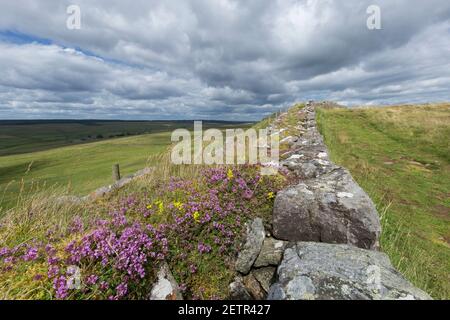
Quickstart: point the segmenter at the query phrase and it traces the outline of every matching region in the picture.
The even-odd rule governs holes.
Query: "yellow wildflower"
[[[231,169],[228,169],[227,176],[228,179],[230,180],[234,177],[233,172]]]
[[[158,207],[158,213],[161,214],[162,214],[164,210],[164,206],[163,201],[159,200],[158,199],[155,203]]]
[[[274,197],[274,192],[270,192],[267,194],[267,198],[270,200],[274,198],[275,196]]]
[[[150,210],[151,208],[152,210],[152,204],[149,204],[145,207]]]
[[[193,214],[193,217],[196,222],[199,222],[200,217],[200,213],[197,211],[196,210]]]
[[[173,203],[174,207],[181,211],[183,208],[183,203],[179,201],[174,201]]]

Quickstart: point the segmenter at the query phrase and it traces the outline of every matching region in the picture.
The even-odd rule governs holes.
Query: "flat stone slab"
[[[243,283],[246,289],[246,290],[251,296],[253,300],[263,300],[267,297],[267,292],[265,291],[260,283],[256,278],[253,273],[250,273],[250,274],[244,277],[243,279]]]
[[[260,252],[254,264],[256,268],[268,266],[278,266],[281,261],[284,250],[287,244],[287,242],[281,240],[277,240],[272,238],[265,238]]]
[[[157,276],[157,280],[152,287],[150,295],[149,300],[181,300],[183,299],[178,285],[171,272],[168,265],[166,263],[162,263],[159,268]]]
[[[238,276],[237,276],[231,284],[230,282],[229,289],[229,295],[230,299],[235,300],[252,300],[252,297],[244,285],[242,277]]]
[[[301,179],[312,179],[331,172],[339,167],[335,165],[329,160],[328,151],[324,145],[304,145],[294,149],[295,151],[290,153],[288,158],[279,163],[292,171]]]
[[[427,293],[415,287],[396,271],[385,254],[377,251],[366,250],[347,245],[337,245],[321,243],[299,242],[286,249],[283,260],[277,271],[278,281],[269,288],[268,299],[273,300],[378,300],[405,300],[409,299],[426,300],[432,299]]]
[[[275,238],[288,241],[308,241],[349,244],[366,249],[379,249],[379,236],[381,232],[381,226],[376,208],[368,196],[353,179],[346,169],[338,168],[328,174],[322,175],[315,179],[308,180],[286,189],[278,193],[274,203],[273,222],[273,233]]]
[[[265,236],[265,232],[262,219],[256,217],[251,223],[247,225],[247,232],[246,239],[245,243],[243,247],[239,252],[236,262],[235,266],[236,270],[243,274],[248,274],[253,264],[257,258],[261,250]]]
[[[286,167],[290,170],[294,172],[297,176],[305,180],[308,179],[316,178],[322,175],[327,174],[340,167],[335,165],[326,158],[322,159],[318,157],[313,159],[307,158],[303,153],[293,154],[290,158],[281,162],[282,165]]]
[[[276,267],[263,267],[265,268],[261,268],[253,270],[252,272],[257,281],[258,281],[265,292],[267,293],[269,290],[274,281],[276,271]]]

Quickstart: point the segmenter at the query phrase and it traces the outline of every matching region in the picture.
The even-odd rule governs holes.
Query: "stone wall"
[[[328,151],[317,128],[315,109],[319,107],[334,107],[329,103],[309,103],[299,111],[298,118],[302,119],[295,127],[279,128],[278,132],[282,131],[297,132],[297,136],[286,137],[281,141],[289,145],[289,150],[283,154],[287,157],[280,163],[296,176],[296,183],[278,193],[274,205],[272,230],[265,230],[261,219],[255,219],[247,227],[247,239],[236,261],[237,278],[230,285],[230,298],[235,299],[344,299],[431,299],[429,295],[409,283],[392,265],[388,257],[379,251],[380,221],[375,206],[369,197],[358,185],[347,170],[331,162],[328,155]],[[287,115],[282,114],[275,124],[286,123],[280,119]]]
[[[111,185],[105,186],[99,188],[87,195],[82,197],[74,196],[63,196],[58,198],[57,201],[64,203],[71,203],[80,204],[84,202],[94,201],[100,198],[105,197],[122,188],[134,181],[138,179],[142,178],[149,174],[153,171],[153,167],[147,167],[141,170],[140,170],[135,173],[125,177],[117,181]]]

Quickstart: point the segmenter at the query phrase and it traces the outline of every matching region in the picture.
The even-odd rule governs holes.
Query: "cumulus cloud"
[[[316,99],[333,99],[350,105],[437,101],[450,100],[450,4],[447,0],[347,1],[317,0],[220,0],[160,1],[78,0],[82,15],[80,31],[66,29],[66,9],[73,1],[44,0],[36,2],[1,1],[0,11],[0,118],[88,118],[179,119],[183,118],[256,119],[299,100]],[[372,4],[380,5],[382,15],[382,30],[367,30],[367,7]]]

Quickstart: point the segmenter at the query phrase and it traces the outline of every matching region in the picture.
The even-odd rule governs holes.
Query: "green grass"
[[[450,104],[420,106],[404,106],[384,108],[332,109],[323,109],[318,111],[318,122],[333,161],[349,169],[353,176],[373,199],[382,215],[383,230],[381,242],[382,248],[390,257],[396,267],[410,280],[436,298],[450,299]]]
[[[23,145],[14,147],[17,154],[0,156],[0,217],[1,212],[14,206],[22,195],[30,195],[34,192],[56,187],[65,188],[69,194],[85,195],[102,186],[112,183],[112,165],[119,162],[122,176],[126,176],[139,170],[146,166],[155,166],[155,160],[148,161],[149,157],[165,151],[170,144],[171,131],[177,128],[192,128],[192,122],[160,122],[158,127],[154,122],[146,122],[147,125],[151,124],[157,133],[110,139],[87,143],[83,143],[45,150],[50,144],[42,143],[47,140],[55,144],[70,144],[69,136],[86,134],[91,131],[81,131],[85,127],[90,125],[97,126],[84,121],[82,124],[69,124],[67,130],[71,132],[65,138],[61,133],[62,123],[50,125],[44,128],[40,122],[38,129],[34,123],[22,125],[20,136],[18,127],[10,132],[11,139],[18,142],[19,136],[28,142]],[[204,128],[213,127],[217,128],[248,127],[244,124],[220,122],[204,122]],[[112,122],[100,126],[105,130],[119,130],[118,124],[125,125],[131,122]],[[44,150],[35,152],[21,153],[33,149]],[[32,141],[36,138],[37,143],[33,146]],[[132,132],[134,123],[133,125],[127,129]],[[53,134],[56,140],[50,140]],[[0,140],[5,145],[5,140]]]
[[[108,139],[142,134],[159,133],[172,131],[178,128],[185,128],[190,129],[194,126],[192,121],[123,121],[91,120],[0,120],[0,156],[27,153],[52,149],[59,147],[70,145],[75,145]],[[232,123],[212,121],[204,121],[204,127],[215,127],[236,126],[237,123]]]
[[[85,232],[95,227],[98,218],[107,219],[112,217],[107,213],[123,207],[123,202],[129,196],[139,200],[145,206],[161,201],[164,205],[163,211],[144,219],[141,211],[127,210],[127,218],[156,225],[169,222],[173,219],[168,206],[176,201],[186,202],[185,190],[189,196],[196,194],[209,197],[210,193],[209,185],[205,183],[203,172],[207,165],[173,165],[170,160],[170,152],[150,156],[148,161],[155,164],[156,169],[141,179],[137,179],[119,191],[93,202],[76,203],[56,201],[63,191],[59,188],[41,189],[30,197],[22,200],[13,208],[0,218],[0,248],[6,246],[11,247],[26,243],[47,243],[50,234],[52,243],[62,256],[68,243],[81,235],[70,235],[68,230],[75,217],[80,218],[84,222]],[[188,231],[193,237],[190,243],[194,244],[190,251],[175,237],[170,242],[170,255],[167,260],[171,270],[178,283],[188,284],[189,290],[187,294],[203,298],[226,298],[228,294],[228,285],[235,275],[234,264],[235,251],[225,255],[200,255],[195,244],[201,241],[213,244],[214,228],[199,228]],[[0,274],[0,299],[54,299],[52,282],[46,279],[39,281],[33,280],[36,274],[46,274],[48,267],[45,260],[34,263],[19,261],[12,270]],[[259,192],[254,198],[236,201],[242,197],[240,192],[231,191],[220,193],[221,197],[229,197],[223,203],[234,203],[248,214],[244,215],[241,223],[237,223],[234,230],[238,242],[244,230],[244,224],[253,214],[263,218],[265,222],[269,223],[272,211],[273,199],[268,197],[269,191],[278,190],[286,182],[282,176],[271,176],[265,178],[251,188]],[[194,181],[193,187],[170,192],[166,183],[173,177]],[[148,278],[142,280],[142,289],[134,289],[134,297],[144,297],[155,275],[150,272]],[[243,166],[240,170],[254,177],[259,174],[259,169]],[[98,271],[101,276],[113,281],[114,274],[112,269]],[[85,266],[81,274],[91,273],[95,264]],[[112,140],[108,143],[116,143],[121,140],[134,141],[137,137]],[[199,269],[195,272],[189,271],[191,263],[195,263]],[[92,296],[88,295],[75,296],[81,299],[88,299]],[[93,144],[93,150],[99,151],[98,145],[105,142]],[[186,252],[190,254],[180,259],[179,255]],[[237,242],[229,247],[237,250]],[[71,150],[75,147],[66,147],[61,150]],[[235,222],[233,214],[227,218]],[[248,210],[255,207],[259,210]],[[84,148],[89,145],[80,145]]]
[[[0,121],[0,156],[33,152],[52,149],[64,146],[92,142],[117,137],[148,133],[154,133],[168,131],[177,124],[172,122],[124,121],[70,120],[57,120],[53,121],[49,120],[23,121]]]
[[[450,104],[442,106],[378,108],[350,110],[340,109],[319,110],[318,115],[319,125],[334,161],[348,168],[355,178],[374,200],[382,216],[383,230],[381,242],[382,248],[390,257],[396,267],[411,281],[437,298],[450,298],[449,272],[450,268],[450,152],[448,143],[450,136]],[[88,143],[23,154],[0,156],[0,203],[15,207],[2,218],[0,244],[15,245],[33,240],[43,241],[48,237],[47,232],[51,230],[60,230],[63,235],[74,217],[81,217],[88,228],[96,218],[105,216],[113,203],[129,194],[141,194],[152,199],[161,188],[161,183],[174,176],[192,179],[199,176],[201,167],[197,166],[172,166],[166,150],[170,142],[170,132],[164,131],[157,133]],[[124,176],[147,165],[155,165],[157,169],[143,179],[134,182],[116,194],[93,203],[76,204],[70,203],[58,203],[55,198],[66,192],[65,186],[70,185],[69,192],[75,194],[85,194],[100,186],[111,182],[111,165],[119,162]],[[0,275],[0,296],[25,299],[34,298],[49,298],[44,294],[36,297],[36,292],[46,292],[31,278],[33,274],[45,272],[45,266],[37,265],[29,269],[14,271],[14,276]],[[213,292],[225,291],[232,275],[223,262],[212,256],[211,261],[203,261],[205,268],[201,268],[193,284]],[[186,271],[181,259],[171,265],[176,277]],[[29,190],[32,181],[39,184],[36,194]],[[16,203],[18,194],[26,194],[31,197],[22,199]],[[288,116],[284,120],[295,126],[294,119]],[[61,248],[70,240],[62,238]],[[271,123],[273,119],[268,118],[264,124]],[[25,190],[20,191],[24,179]],[[27,135],[33,136],[31,129]],[[295,113],[295,107],[289,111]]]
[[[103,185],[112,183],[112,165],[119,162],[122,175],[128,175],[152,163],[147,164],[147,159],[150,155],[164,151],[170,143],[170,132],[129,137],[72,146],[63,147],[45,151],[16,155],[0,157],[0,202],[5,208],[13,205],[22,187],[26,189],[21,193],[29,193],[33,186],[40,189],[57,185],[61,187],[67,187],[70,194],[83,195],[88,193]]]

